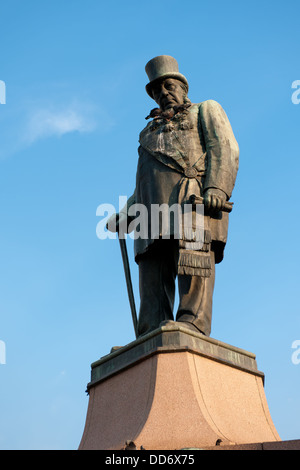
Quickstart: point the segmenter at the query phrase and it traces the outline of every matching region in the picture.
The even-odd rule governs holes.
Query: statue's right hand
[[[106,224],[107,231],[108,230],[112,232],[116,232],[118,231],[117,226],[118,228],[118,222],[119,214],[115,213],[108,219],[108,220]]]
[[[111,216],[108,220],[106,226],[107,229],[112,232],[120,232],[120,228],[126,234],[128,229],[127,224],[127,215],[121,212],[120,213],[116,213]]]

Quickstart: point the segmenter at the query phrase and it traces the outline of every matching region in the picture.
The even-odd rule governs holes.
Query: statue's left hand
[[[210,212],[215,213],[219,212],[220,211],[224,208],[227,198],[226,194],[221,190],[216,188],[208,188],[204,194],[204,201],[205,209]]]

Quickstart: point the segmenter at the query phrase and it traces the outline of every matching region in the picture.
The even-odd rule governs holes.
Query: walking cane
[[[125,238],[121,238],[119,233],[119,240],[125,275],[128,294],[131,311],[132,317],[135,333],[136,339],[138,336],[137,321],[137,317],[135,303],[133,290],[131,278],[130,269],[127,250],[126,242]]]

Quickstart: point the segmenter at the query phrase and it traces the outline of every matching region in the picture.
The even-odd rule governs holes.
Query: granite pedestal
[[[251,353],[197,333],[176,322],[171,322],[149,334],[103,357],[91,366],[91,380],[87,387],[89,395],[89,402],[85,427],[79,449],[94,449],[117,450],[125,449],[130,443],[137,449],[154,450],[174,450],[192,448],[202,449],[217,446],[231,447],[265,442],[278,443],[280,439],[271,418],[264,390],[264,374],[258,370],[255,355]]]

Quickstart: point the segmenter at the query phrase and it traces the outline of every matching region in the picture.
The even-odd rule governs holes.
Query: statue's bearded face
[[[163,111],[173,107],[177,105],[183,104],[187,93],[185,88],[183,84],[178,80],[170,78],[161,81],[154,85],[152,89],[152,97]]]

